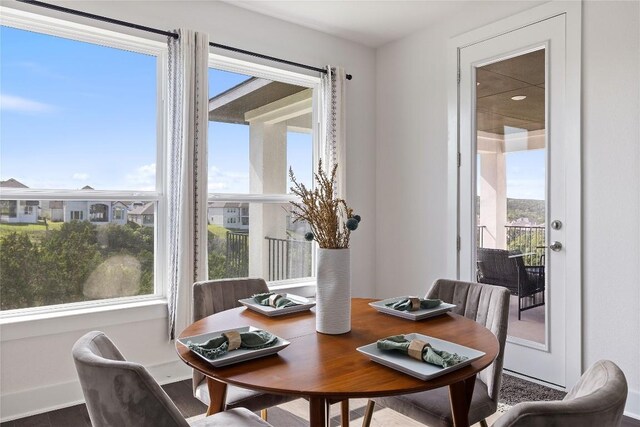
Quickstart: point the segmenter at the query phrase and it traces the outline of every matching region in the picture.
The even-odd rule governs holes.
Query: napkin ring
[[[270,296],[269,297],[269,305],[272,307],[276,307],[277,302],[280,298],[284,297],[280,294],[274,294]]]
[[[415,297],[409,297],[409,299],[411,304],[410,311],[415,311],[421,308],[421,302],[419,298]]]
[[[422,354],[424,347],[428,345],[427,343],[421,340],[417,339],[413,339],[412,341],[411,339],[408,349],[408,355],[413,358],[422,361]]]
[[[236,349],[240,347],[241,343],[241,337],[239,332],[235,331],[229,331],[224,333],[223,332],[222,336],[226,337],[228,341],[228,351],[231,351]]]

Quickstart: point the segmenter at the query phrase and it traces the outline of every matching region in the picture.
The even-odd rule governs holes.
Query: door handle
[[[560,251],[561,250],[563,246],[561,242],[557,241],[553,241],[548,247],[552,250],[556,252]]]

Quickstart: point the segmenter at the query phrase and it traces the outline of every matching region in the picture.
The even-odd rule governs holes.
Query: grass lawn
[[[226,234],[229,230],[219,225],[213,224],[208,224],[208,231],[219,237],[221,239],[226,239]]]
[[[40,235],[47,231],[43,221],[39,221],[37,224],[27,223],[0,223],[0,237],[4,236],[12,232],[18,232],[27,233],[34,236]],[[59,230],[62,226],[63,222],[54,222],[48,221],[48,230]]]

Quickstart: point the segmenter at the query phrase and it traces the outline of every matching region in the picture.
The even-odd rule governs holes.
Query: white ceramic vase
[[[350,266],[350,252],[349,248],[339,249],[325,249],[319,248],[317,254],[317,268],[316,313],[316,328],[317,332],[328,334],[342,334],[351,331],[351,289]]]

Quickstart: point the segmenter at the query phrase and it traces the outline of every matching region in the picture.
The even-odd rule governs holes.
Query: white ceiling
[[[505,5],[505,1],[468,0],[463,1],[407,0],[282,0],[223,0],[232,5],[297,24],[375,48],[395,40],[400,39],[449,17],[468,7],[494,7],[500,5]],[[535,1],[514,2],[522,5],[539,3]]]

